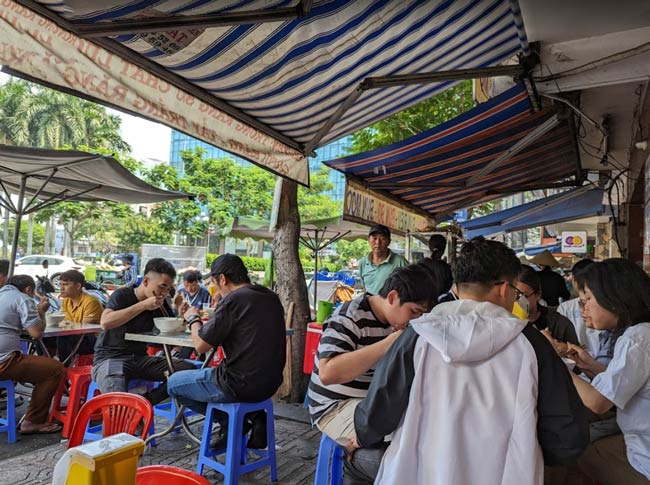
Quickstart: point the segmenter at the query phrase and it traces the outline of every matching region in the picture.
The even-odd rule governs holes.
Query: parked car
[[[32,276],[35,280],[37,276],[43,276],[47,272],[54,287],[59,290],[59,277],[61,273],[70,270],[76,270],[82,273],[84,272],[84,266],[80,263],[72,258],[63,256],[53,255],[30,255],[16,260],[14,274],[22,274]],[[43,267],[43,260],[48,260],[48,268],[46,271]]]

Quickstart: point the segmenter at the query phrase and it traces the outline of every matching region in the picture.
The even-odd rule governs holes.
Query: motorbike
[[[56,290],[49,277],[48,268],[49,265],[47,260],[43,260],[42,266],[45,271],[45,276],[36,276],[36,286],[35,290],[38,295],[46,297],[50,305],[48,311],[49,312],[61,311],[61,302],[54,294]]]
[[[95,297],[99,300],[103,307],[105,307],[109,299],[109,295],[106,290],[103,286],[93,281],[85,281],[84,286],[84,290],[88,293]]]

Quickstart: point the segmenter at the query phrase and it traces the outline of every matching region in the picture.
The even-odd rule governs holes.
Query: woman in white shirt
[[[650,277],[639,267],[627,260],[615,258],[591,265],[585,272],[585,316],[589,317],[594,328],[614,332],[615,343],[613,359],[607,367],[597,366],[593,358],[585,350],[571,345],[578,367],[599,369],[590,384],[572,373],[573,381],[585,406],[597,414],[603,414],[616,405],[617,411],[617,421],[624,435],[609,436],[594,442],[579,461],[582,471],[603,484],[647,484],[650,476]]]

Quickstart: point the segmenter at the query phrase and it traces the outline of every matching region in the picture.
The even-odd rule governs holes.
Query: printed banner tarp
[[[1,0],[0,5],[0,64],[44,82],[91,97],[186,133],[191,136],[239,155],[281,176],[307,185],[309,180],[308,161],[301,153],[227,114],[122,58],[111,53],[93,43],[83,39],[11,0]]]

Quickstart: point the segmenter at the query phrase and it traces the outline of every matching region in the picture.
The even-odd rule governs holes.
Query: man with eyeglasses
[[[355,455],[346,466],[348,483],[426,483],[432,485],[460,483],[540,484],[544,479],[544,465],[556,466],[574,463],[589,443],[588,418],[565,365],[547,340],[533,325],[511,314],[516,299],[524,298],[516,286],[520,263],[513,251],[501,243],[478,237],[464,244],[452,269],[459,299],[438,305],[429,313],[411,322],[378,365],[367,395],[355,410],[355,434],[346,448]],[[393,435],[378,469],[369,464],[382,453],[387,435]]]

